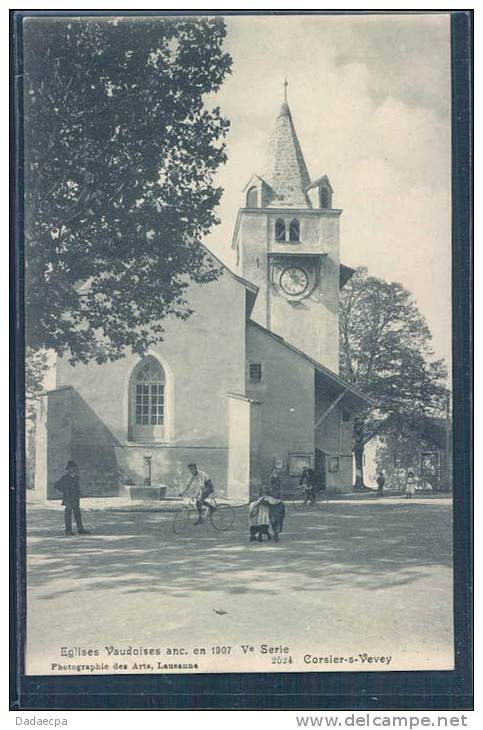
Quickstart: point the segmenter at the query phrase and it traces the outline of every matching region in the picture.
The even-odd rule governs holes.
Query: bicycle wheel
[[[305,491],[301,490],[295,493],[292,504],[293,508],[297,511],[302,511],[308,509],[308,505],[306,497]]]
[[[198,516],[197,511],[189,507],[183,507],[176,512],[173,520],[172,527],[174,534],[179,535],[186,531],[189,526],[194,524]]]
[[[329,503],[328,493],[324,492],[320,492],[318,493],[317,493],[314,505],[317,509],[322,510],[327,508]]]
[[[231,528],[233,524],[235,515],[234,516],[234,511],[230,504],[217,504],[216,507],[210,509],[210,520],[213,527],[219,531],[225,531]]]

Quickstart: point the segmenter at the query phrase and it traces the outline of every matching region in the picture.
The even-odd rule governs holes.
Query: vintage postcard
[[[26,675],[70,675],[453,670],[454,666],[453,613],[451,307],[451,72],[450,13],[149,16],[139,14],[25,17],[21,26],[25,280],[26,466],[27,474]]]

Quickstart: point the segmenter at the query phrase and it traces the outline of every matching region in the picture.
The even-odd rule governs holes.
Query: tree
[[[204,95],[218,91],[232,62],[222,48],[226,28],[221,18],[148,18],[29,18],[24,23],[25,204],[25,239],[26,343],[34,350],[51,349],[60,355],[68,352],[71,362],[104,361],[122,357],[127,347],[140,354],[163,337],[162,319],[169,315],[185,318],[191,314],[183,295],[190,282],[207,283],[220,275],[217,265],[200,243],[217,220],[214,210],[223,191],[212,183],[215,172],[226,159],[224,141],[228,123],[217,107],[208,108]]]
[[[35,449],[37,418],[40,401],[40,397],[44,389],[44,382],[45,376],[48,370],[48,353],[41,350],[33,350],[27,346],[25,354],[25,435],[26,457],[26,478],[27,488],[33,488],[35,475]]]
[[[421,487],[441,491],[448,491],[451,487],[451,455],[449,445],[448,432],[451,427],[447,412],[444,419],[443,414],[433,417],[419,414],[398,424],[398,428],[388,428],[378,440],[378,447],[376,453],[377,468],[386,472],[387,476],[386,486],[400,490],[405,486],[407,470],[412,469],[417,476]]]
[[[44,389],[44,380],[48,367],[48,354],[44,351],[35,351],[27,347],[25,355],[25,395],[26,399],[25,416],[27,420],[34,422],[36,418],[38,404],[40,395]]]
[[[354,421],[354,450],[356,466],[356,490],[364,487],[363,458],[365,445],[377,435],[391,428],[396,430],[419,415],[434,415],[443,412],[447,393],[445,385],[446,371],[443,361],[435,359],[431,349],[431,334],[410,293],[400,283],[391,283],[369,276],[366,269],[360,267],[341,292],[340,327],[340,369],[343,376],[373,399],[375,406],[357,415]]]

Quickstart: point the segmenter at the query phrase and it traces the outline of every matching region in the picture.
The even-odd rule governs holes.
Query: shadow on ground
[[[171,529],[172,515],[145,513],[91,513],[86,517],[93,532],[91,536],[66,538],[62,533],[62,512],[35,506],[29,509],[28,585],[30,590],[37,588],[40,599],[49,600],[68,593],[111,589],[128,594],[157,590],[168,595],[192,597],[194,591],[218,590],[228,594],[256,593],[263,594],[283,593],[286,589],[313,591],[340,589],[344,583],[373,590],[413,583],[436,566],[451,567],[451,505],[396,503],[370,504],[334,503],[324,510],[307,514],[288,511],[286,528],[279,544],[248,544],[246,508],[239,509],[234,529],[226,533],[216,533],[209,525],[193,528],[184,537],[175,536]]]

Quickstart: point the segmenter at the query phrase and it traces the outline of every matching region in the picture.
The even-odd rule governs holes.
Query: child
[[[250,542],[256,541],[257,537],[259,542],[263,542],[263,535],[267,536],[268,540],[271,540],[271,536],[269,530],[269,522],[270,520],[269,507],[265,499],[268,491],[265,487],[260,498],[252,502],[249,507],[250,529]]]
[[[407,474],[406,485],[406,498],[410,498],[414,495],[416,486],[416,481],[414,473],[411,469]]]

